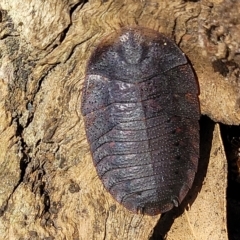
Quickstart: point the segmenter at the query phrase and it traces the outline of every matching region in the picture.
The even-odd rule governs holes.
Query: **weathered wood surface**
[[[228,124],[240,124],[238,68],[234,64],[239,64],[239,57],[236,53],[239,48],[240,28],[237,19],[240,7],[238,2],[216,0],[211,2],[207,0],[198,1],[164,0],[147,1],[119,0],[99,1],[101,0],[79,1],[50,0],[46,1],[33,0],[1,0],[0,5],[1,12],[0,35],[0,168],[0,239],[149,239],[160,216],[151,217],[132,214],[115,202],[103,187],[93,166],[84,130],[83,121],[80,111],[81,96],[85,67],[89,56],[102,37],[123,26],[143,26],[157,30],[174,39],[191,61],[198,77],[200,88],[201,112],[216,121]],[[206,218],[198,212],[213,203],[209,196],[220,194],[222,200],[212,213],[217,212],[215,225],[226,219],[225,198],[226,181],[225,158],[217,126],[214,131],[207,175],[200,184],[199,193],[192,205],[172,226],[168,235],[168,239],[226,239],[226,221],[221,223],[222,233],[219,238],[219,228],[214,228],[207,232],[201,218],[199,222],[199,228],[188,238],[189,231],[193,231],[191,225],[197,217]],[[210,194],[213,187],[208,174],[214,174],[217,163],[221,170],[219,192]],[[173,234],[184,237],[175,238]],[[229,6],[228,12],[224,6]],[[208,199],[205,204],[203,199]],[[211,214],[211,208],[207,212]]]

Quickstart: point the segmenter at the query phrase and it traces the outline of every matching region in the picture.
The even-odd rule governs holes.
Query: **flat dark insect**
[[[111,34],[102,41],[91,56],[87,66],[82,102],[82,113],[84,117],[87,138],[90,145],[93,161],[99,177],[106,188],[116,200],[132,212],[153,215],[165,212],[180,204],[192,185],[197,170],[199,154],[199,113],[198,85],[191,68],[185,56],[172,40],[153,30],[145,28],[138,27],[136,28],[124,28]]]

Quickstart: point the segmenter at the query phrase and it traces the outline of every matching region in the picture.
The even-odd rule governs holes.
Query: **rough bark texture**
[[[91,53],[102,37],[123,26],[143,26],[157,30],[172,38],[187,55],[195,70],[199,81],[201,109],[202,114],[209,116],[212,120],[226,124],[240,124],[239,73],[240,22],[239,18],[240,6],[239,1],[223,0],[202,1],[162,0],[141,1],[127,0],[104,1],[50,0],[45,1],[33,0],[0,0],[0,15],[0,126],[0,239],[149,239],[160,216],[151,217],[133,214],[114,201],[108,192],[106,192],[96,174],[91,158],[85,134],[80,108],[83,81],[86,64]],[[205,128],[205,132],[212,132],[212,139],[207,139],[211,154],[205,153],[206,149],[202,147],[202,154],[209,163],[205,169],[207,173],[198,179],[194,200],[188,199],[185,206],[190,205],[176,221],[170,230],[167,239],[227,239],[225,199],[226,179],[225,155],[217,125],[213,133],[214,128]],[[204,218],[208,218],[211,214],[216,214],[210,224],[203,222]],[[219,226],[206,231],[205,225]],[[217,177],[218,182],[210,182]],[[207,216],[199,214],[207,211]],[[210,205],[215,207],[206,209]]]

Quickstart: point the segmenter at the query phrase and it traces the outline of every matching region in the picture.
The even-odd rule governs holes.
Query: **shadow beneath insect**
[[[198,194],[201,190],[204,179],[206,175],[210,157],[210,153],[213,135],[214,126],[214,122],[207,117],[203,115],[200,120],[200,156],[198,169],[193,185],[191,189],[188,193],[186,197],[178,208],[175,208],[168,212],[161,215],[161,217],[154,229],[154,232],[152,236],[151,240],[159,240],[164,239],[164,237],[170,229],[173,223],[175,218],[179,217],[184,211],[184,209],[188,209],[189,204],[191,206]]]

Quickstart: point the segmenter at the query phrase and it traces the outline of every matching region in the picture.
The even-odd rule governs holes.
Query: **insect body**
[[[87,67],[82,102],[82,113],[84,117],[86,132],[93,159],[97,172],[105,187],[117,201],[134,213],[140,212],[145,214],[152,215],[165,212],[180,204],[192,185],[197,170],[199,154],[199,115],[198,86],[191,68],[184,55],[174,42],[158,32],[145,28],[124,28],[112,34],[102,41],[91,56]]]

